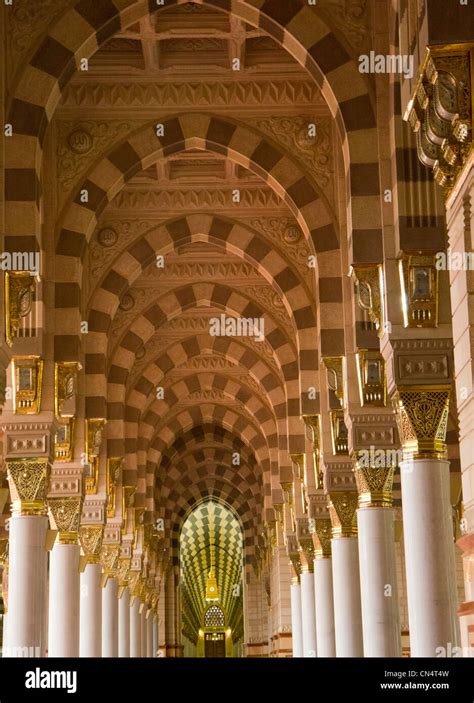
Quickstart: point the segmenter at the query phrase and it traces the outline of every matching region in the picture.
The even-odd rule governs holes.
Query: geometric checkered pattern
[[[211,564],[210,552],[211,536],[214,547],[214,569],[218,587],[219,603],[224,612],[226,625],[232,627],[234,638],[237,633],[237,626],[241,619],[242,601],[242,565],[243,542],[240,524],[232,512],[222,504],[215,501],[207,501],[202,503],[192,511],[184,523],[180,538],[181,592],[185,632],[191,632],[196,641],[198,636],[198,629],[204,625],[204,612],[208,604],[205,602],[206,581]]]

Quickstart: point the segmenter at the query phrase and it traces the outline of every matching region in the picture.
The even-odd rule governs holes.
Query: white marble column
[[[453,647],[459,646],[459,626],[457,616],[456,578],[449,476],[449,462],[445,460],[416,458],[401,464],[402,502],[411,653],[411,657],[433,657],[451,651]]]
[[[355,464],[355,476],[359,494],[357,516],[364,653],[364,657],[401,657],[402,652],[395,551],[394,512],[392,505],[392,491],[395,463],[390,458],[389,452],[385,452],[384,462],[370,460],[370,451],[366,449],[360,452]]]
[[[155,659],[158,655],[159,640],[158,637],[159,633],[158,632],[158,615],[155,613],[153,616],[153,653],[152,655]]]
[[[395,554],[394,513],[392,507],[382,507],[372,506],[361,508],[357,511],[361,597],[364,653],[364,657],[401,657],[401,639]]]
[[[128,586],[122,589],[123,590],[119,598],[119,614],[118,631],[119,651],[118,656],[122,658],[126,658],[130,657],[130,592]]]
[[[325,657],[336,657],[334,609],[333,591],[332,559],[329,557],[322,557],[314,560],[315,611],[316,617],[317,654],[318,658]]]
[[[98,562],[94,563],[88,562],[80,576],[80,657],[100,657],[102,652],[102,600],[101,577],[101,566]]]
[[[117,577],[108,577],[105,585],[102,590],[102,657],[118,657],[118,581]]]
[[[46,537],[48,526],[48,518],[44,515],[13,515],[9,521],[9,567],[8,638],[8,647],[2,656],[21,657],[39,657],[44,651],[44,606],[46,598],[46,566],[47,562]]]
[[[358,505],[358,493],[354,490],[330,492],[329,511],[332,528],[331,550],[332,556],[334,613],[335,625],[336,657],[363,657],[362,621],[358,547],[356,517],[356,512]]]
[[[49,588],[49,618],[48,641],[48,657],[79,657],[79,619],[80,597],[80,578],[79,569],[80,549],[78,544],[64,544],[56,542],[51,552],[50,561]]]
[[[357,537],[353,536],[332,538],[333,593],[334,597],[335,631],[336,641],[336,657],[363,657],[361,602],[359,572],[358,547]]]
[[[139,598],[136,595],[132,600],[130,607],[130,657],[141,657],[141,617],[139,612],[140,604]]]
[[[146,655],[148,658],[152,658],[154,656],[153,653],[153,613],[150,609],[147,614],[146,623],[147,638]]]
[[[291,584],[291,610],[292,632],[292,636],[293,658],[303,657],[302,621],[301,594],[301,587],[295,576]]]
[[[314,579],[313,573],[303,567],[300,577],[301,599],[302,634],[303,652],[303,656],[307,658],[313,658],[317,656],[315,608]]]
[[[147,626],[146,617],[147,607],[145,603],[141,602],[140,607],[141,629],[140,627],[141,637],[141,657],[144,658],[147,656]]]

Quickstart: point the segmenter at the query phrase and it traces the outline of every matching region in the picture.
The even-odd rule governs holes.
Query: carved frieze
[[[312,81],[294,79],[290,82],[286,80],[248,81],[217,81],[158,83],[95,83],[69,84],[63,93],[62,105],[66,107],[81,107],[90,106],[108,108],[127,106],[152,110],[169,108],[173,109],[199,106],[206,107],[227,107],[231,105],[242,108],[268,106],[278,107],[287,106],[325,105],[320,92]]]

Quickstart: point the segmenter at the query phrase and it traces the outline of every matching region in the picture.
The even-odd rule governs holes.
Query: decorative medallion
[[[97,236],[98,243],[104,247],[108,248],[114,246],[118,240],[118,235],[116,231],[111,227],[107,227],[100,230]]]
[[[299,227],[295,225],[289,225],[285,230],[283,234],[283,238],[286,243],[292,244],[296,243],[301,239],[302,233]]]
[[[69,148],[76,153],[80,154],[84,154],[89,152],[92,148],[93,144],[93,139],[90,133],[85,130],[81,129],[77,129],[70,133],[67,140]]]
[[[128,311],[132,309],[134,307],[135,303],[133,296],[127,293],[122,298],[120,303],[119,308],[124,311]]]

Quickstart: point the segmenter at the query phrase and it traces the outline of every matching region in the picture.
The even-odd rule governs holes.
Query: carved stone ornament
[[[13,409],[16,414],[29,415],[40,413],[41,403],[43,372],[43,360],[38,356],[30,355],[28,356],[16,356],[12,358],[13,388]]]
[[[85,449],[87,458],[89,465],[89,474],[86,478],[86,494],[93,494],[97,492],[98,482],[99,460],[99,456],[103,433],[103,429],[106,423],[104,418],[89,418],[85,420]]]
[[[344,406],[344,356],[338,356],[336,357],[323,357],[322,360],[327,370],[328,388],[334,392],[342,407]]]
[[[458,46],[439,46],[427,47],[413,95],[409,102],[404,117],[416,135],[418,157],[423,164],[432,169],[436,182],[450,192],[472,149],[473,140],[472,131],[472,95],[473,77],[471,73],[473,64],[474,45],[467,44]]]
[[[11,509],[13,515],[46,515],[46,500],[50,471],[50,465],[47,458],[29,458],[27,459],[6,459],[7,475],[12,501]]]
[[[71,496],[69,497],[48,497],[48,505],[52,528],[58,531],[58,542],[61,544],[76,544],[77,542],[83,500],[83,496]]]
[[[5,301],[6,321],[5,332],[7,344],[11,347],[21,325],[21,321],[28,316],[32,308],[33,302],[33,294],[35,282],[34,276],[28,272],[7,272],[5,274]]]
[[[368,313],[370,319],[375,325],[379,335],[382,336],[384,332],[384,324],[385,318],[384,313],[383,286],[383,271],[382,266],[378,264],[368,265],[353,264],[351,268],[351,274],[356,286],[357,297],[357,301],[360,308]]]
[[[103,532],[103,525],[81,525],[79,532],[79,540],[83,551],[89,563],[99,563],[102,546]]]
[[[116,496],[117,488],[123,463],[123,457],[111,457],[107,459],[107,501],[108,499],[107,516],[110,518],[114,518],[116,511]]]
[[[314,518],[314,526],[313,539],[314,555],[315,559],[331,558],[331,550],[332,528],[331,521],[329,517],[325,518]]]
[[[414,458],[445,458],[447,453],[446,440],[446,433],[448,420],[450,387],[418,387],[412,386],[405,389],[399,388],[394,403],[397,414],[397,422],[401,441],[404,453]]]
[[[357,536],[356,511],[358,507],[358,495],[356,491],[342,491],[338,492],[334,491],[329,496],[328,508],[332,527],[332,538],[339,538]]]
[[[117,572],[117,569],[119,561],[119,552],[120,548],[119,545],[103,545],[101,550],[100,561],[102,565],[105,576],[115,576]]]
[[[393,502],[392,491],[395,466],[390,463],[390,455],[388,455],[387,466],[378,466],[371,462],[366,462],[366,454],[364,451],[360,457],[360,453],[354,470],[359,497],[359,507],[391,507]]]
[[[77,377],[81,366],[79,362],[55,362],[55,413],[58,418],[73,418],[76,414]]]

